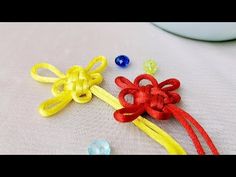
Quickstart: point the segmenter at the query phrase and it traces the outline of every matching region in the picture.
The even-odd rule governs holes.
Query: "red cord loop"
[[[121,104],[124,108],[120,109],[115,112],[115,117],[118,121],[123,122],[129,122],[137,118],[141,114],[148,111],[148,114],[154,118],[159,120],[166,119],[170,118],[172,114],[168,109],[167,110],[165,105],[178,103],[181,98],[177,93],[170,92],[180,87],[180,82],[176,79],[169,79],[159,84],[155,78],[148,74],[144,74],[139,76],[134,80],[134,84],[124,77],[116,77],[115,81],[118,86],[123,89],[119,95],[119,99]],[[125,100],[125,96],[129,94],[133,96],[133,104],[129,103]],[[141,81],[145,79],[152,83],[144,86],[140,85]],[[139,114],[135,114],[138,112]],[[133,112],[130,111],[133,110]]]

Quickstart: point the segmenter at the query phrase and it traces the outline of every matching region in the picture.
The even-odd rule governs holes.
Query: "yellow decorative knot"
[[[99,56],[93,59],[88,65],[88,66],[84,68],[76,65],[71,67],[67,72],[66,75],[64,74],[55,67],[47,63],[39,63],[32,67],[31,72],[31,76],[36,80],[40,82],[49,83],[53,83],[52,92],[55,97],[47,100],[42,103],[39,107],[39,111],[41,115],[47,117],[52,115],[58,112],[64,108],[72,99],[79,103],[85,103],[89,102],[92,98],[92,94],[90,89],[93,85],[97,85],[102,82],[103,78],[101,74],[105,69],[107,65],[107,61],[105,57]],[[38,69],[47,69],[59,77],[50,77],[40,76],[38,73]],[[101,65],[92,70],[93,67],[100,61]]]

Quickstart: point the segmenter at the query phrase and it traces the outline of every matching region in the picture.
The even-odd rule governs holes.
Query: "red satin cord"
[[[176,79],[169,79],[165,81],[158,84],[157,80],[152,76],[148,74],[144,74],[137,76],[133,83],[124,77],[117,77],[114,82],[122,89],[118,97],[121,104],[124,108],[118,110],[114,112],[114,116],[117,121],[122,122],[130,122],[134,120],[139,116],[145,112],[146,112],[155,119],[160,120],[164,120],[168,119],[172,116],[176,118],[179,122],[186,130],[188,134],[192,140],[198,154],[202,155],[206,154],[197,136],[191,126],[190,123],[197,129],[204,139],[209,147],[211,151],[214,155],[219,155],[218,151],[210,138],[206,132],[203,128],[193,117],[183,110],[174,105],[174,104],[179,102],[181,98],[178,93],[171,92],[180,87],[180,82]],[[133,95],[133,103],[128,103],[125,99],[126,95]],[[145,79],[152,83],[141,87],[140,82]]]

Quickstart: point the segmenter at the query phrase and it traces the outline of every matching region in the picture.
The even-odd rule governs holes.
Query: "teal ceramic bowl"
[[[236,22],[154,22],[153,24],[166,31],[185,37],[193,39],[208,41],[224,41],[236,39]]]

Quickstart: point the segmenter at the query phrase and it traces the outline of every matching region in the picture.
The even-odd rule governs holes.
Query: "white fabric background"
[[[0,23],[0,30],[0,123],[0,154],[87,154],[88,144],[95,139],[107,139],[112,147],[112,154],[166,154],[165,150],[158,144],[148,137],[132,124],[122,124],[115,121],[113,117],[113,108],[95,97],[87,104],[79,104],[72,102],[62,111],[50,119],[42,118],[37,111],[38,105],[46,99],[52,97],[50,84],[41,84],[32,79],[29,72],[33,65],[40,62],[48,62],[54,65],[64,72],[71,66],[76,64],[84,66],[95,56],[102,55],[108,57],[109,65],[104,74],[104,82],[100,85],[116,97],[120,90],[116,87],[114,80],[116,76],[123,75],[132,80],[139,74],[143,73],[143,62],[147,59],[152,58],[158,62],[160,69],[156,75],[159,81],[173,77],[178,78],[181,82],[181,87],[178,91],[182,97],[182,102],[178,105],[194,116],[207,131],[222,154],[236,154],[236,68],[236,41],[221,43],[210,43],[191,40],[176,36],[163,31],[149,23]],[[195,148],[187,134],[177,121],[173,119],[160,122],[153,121],[169,133],[191,154],[196,154]],[[120,54],[127,54],[132,61],[128,68],[122,69],[115,65],[114,58]]]

